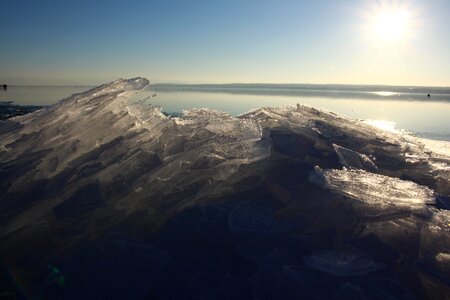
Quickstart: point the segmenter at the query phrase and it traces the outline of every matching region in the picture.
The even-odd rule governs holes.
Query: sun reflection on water
[[[398,130],[396,127],[397,123],[391,121],[381,120],[364,120],[364,123],[368,124],[383,130],[390,132],[398,132]]]

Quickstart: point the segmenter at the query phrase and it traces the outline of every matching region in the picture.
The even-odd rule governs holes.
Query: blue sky
[[[231,0],[223,1],[143,1],[29,1],[15,0],[3,3],[0,12],[0,78],[4,81],[22,84],[95,84],[121,77],[144,76],[155,82],[212,83],[255,82],[280,83],[346,83],[450,86],[450,0],[414,1],[340,0],[306,1]],[[371,18],[382,10],[393,6],[405,8],[410,14],[409,34],[394,41],[387,41],[373,36],[368,28]]]

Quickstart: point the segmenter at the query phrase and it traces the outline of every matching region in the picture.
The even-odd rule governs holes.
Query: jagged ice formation
[[[307,298],[354,297],[373,299],[394,297],[408,299],[413,297],[443,299],[450,292],[450,148],[449,143],[422,139],[400,133],[383,131],[365,123],[308,106],[259,108],[238,116],[205,108],[186,111],[179,117],[167,116],[146,101],[131,101],[130,98],[150,83],[144,78],[118,80],[70,97],[28,115],[13,118],[0,124],[0,256],[5,269],[20,277],[26,287],[18,291],[8,273],[2,274],[6,291],[57,298],[103,297],[156,298],[218,298],[222,297],[271,299],[281,296],[286,299],[294,298],[300,293]],[[48,266],[58,266],[58,272],[49,273]]]

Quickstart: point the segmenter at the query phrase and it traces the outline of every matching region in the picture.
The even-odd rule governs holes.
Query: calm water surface
[[[236,115],[261,106],[273,106],[294,105],[298,103],[303,103],[333,111],[349,117],[391,123],[395,123],[397,128],[415,132],[417,135],[433,139],[450,141],[450,95],[440,91],[434,91],[428,99],[426,89],[414,93],[385,91],[379,89],[375,91],[353,90],[346,90],[342,91],[305,89],[301,90],[264,88],[258,87],[226,87],[221,86],[194,88],[183,86],[170,87],[164,86],[153,86],[136,95],[134,99],[142,99],[149,97],[147,101],[155,105],[159,105],[167,112],[181,112],[186,109],[207,107],[229,112],[231,114]],[[9,87],[7,91],[0,91],[0,101],[13,101],[18,104],[27,104],[46,105],[54,103],[58,100],[89,89],[91,87]]]

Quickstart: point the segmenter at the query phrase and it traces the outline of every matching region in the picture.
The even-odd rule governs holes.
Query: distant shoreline
[[[252,85],[254,84],[244,85],[240,84],[234,85],[189,85],[167,84],[155,84],[147,87],[147,90],[158,92],[175,93],[179,92],[188,93],[192,92],[205,93],[218,93],[242,95],[279,96],[302,97],[316,97],[346,99],[359,99],[384,100],[446,102],[450,102],[450,89],[446,89],[414,88],[410,87],[406,88],[388,88],[385,86],[369,87],[363,86],[353,86],[291,85]]]
[[[283,90],[327,91],[340,91],[377,92],[383,92],[385,91],[401,93],[423,93],[427,94],[429,93],[450,95],[450,87],[413,86],[401,86],[379,85],[362,85],[330,84],[267,84],[253,83],[213,84],[184,84],[162,83],[156,83],[154,84],[150,84],[149,88],[164,88],[173,89],[186,87],[194,89],[242,89]]]

